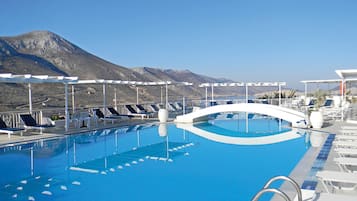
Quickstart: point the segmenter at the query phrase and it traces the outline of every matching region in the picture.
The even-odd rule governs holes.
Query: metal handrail
[[[288,197],[286,193],[283,192],[278,189],[272,188],[265,188],[263,189],[256,194],[253,198],[252,201],[256,201],[265,193],[270,192],[275,193],[279,195],[283,198],[286,200],[284,201],[291,201],[289,197]]]
[[[264,190],[268,189],[272,189],[270,188],[268,188],[274,181],[281,180],[287,181],[291,183],[294,187],[297,192],[298,196],[298,201],[302,201],[302,195],[301,190],[297,182],[296,182],[292,179],[286,176],[277,176],[272,178],[264,185],[264,186],[262,190],[258,192],[254,198],[253,197],[253,201],[257,200],[261,195],[262,193],[260,192],[267,192]],[[276,193],[281,194],[281,191],[279,190],[280,192],[274,192]],[[274,191],[266,191],[268,192],[272,192]],[[290,200],[289,197],[288,200]],[[285,192],[284,194],[286,195]],[[279,195],[281,196],[283,195]]]

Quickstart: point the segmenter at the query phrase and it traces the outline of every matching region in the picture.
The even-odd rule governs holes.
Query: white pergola
[[[65,88],[65,118],[66,116],[65,127],[66,131],[68,130],[69,124],[68,102],[68,84],[71,83],[75,83],[78,81],[78,77],[53,76],[43,75],[33,75],[29,74],[19,75],[14,75],[10,73],[5,73],[7,74],[0,74],[0,82],[5,83],[13,83],[24,84],[28,84],[28,88],[29,108],[29,113],[32,114],[32,90],[31,85],[34,84],[59,83],[64,84]]]
[[[168,86],[170,85],[183,86],[189,86],[193,84],[191,83],[187,82],[183,82],[161,81],[154,82],[134,81],[130,81],[114,80],[110,80],[99,79],[95,80],[79,80],[70,84],[72,85],[72,107],[73,113],[75,109],[74,106],[74,85],[81,84],[102,84],[103,86],[103,107],[104,115],[106,115],[106,111],[105,109],[107,104],[106,103],[106,85],[110,84],[113,85],[122,85],[135,86],[136,88],[136,99],[137,105],[139,102],[139,92],[138,87],[141,86],[161,86],[161,87],[165,86],[166,88],[166,102],[165,107],[167,110],[168,104]],[[115,87],[114,89],[114,101],[115,99],[114,105],[116,109],[117,107],[117,91]]]
[[[279,88],[279,106],[281,103],[281,88],[282,86],[286,86],[286,82],[246,82],[248,83],[240,82],[235,82],[231,83],[203,83],[198,86],[201,87],[205,87],[206,103],[206,108],[208,105],[208,95],[207,91],[208,87],[211,87],[211,99],[213,102],[214,98],[214,87],[246,87],[246,103],[248,103],[248,95],[249,97],[248,87],[254,86],[257,87],[271,87],[278,86]]]
[[[341,99],[344,100],[345,100],[346,95],[345,84],[348,82],[356,82],[357,80],[357,69],[347,69],[343,70],[335,70],[336,74],[340,77],[340,79],[336,79],[318,80],[307,80],[301,81],[305,86],[305,102],[306,104],[307,90],[307,85],[315,83],[315,84],[324,83],[326,84],[331,83],[340,83],[340,87],[342,88],[341,92]],[[341,120],[343,120],[343,108],[342,111]]]
[[[348,82],[356,82],[357,80],[357,69],[349,69],[345,70],[337,70],[335,71],[336,73],[340,78],[341,79],[336,79],[318,80],[308,80],[300,81],[305,84],[305,98],[307,95],[307,85],[309,84],[316,83],[314,84],[325,83],[340,83],[340,85],[344,87],[347,81]],[[341,90],[345,93],[341,93],[342,99],[344,99],[346,91],[347,90]]]
[[[326,84],[335,83],[339,84],[337,83],[342,83],[342,79],[328,79],[324,80],[304,80],[300,82],[304,83],[305,87],[305,100],[307,96],[308,87],[308,84]],[[342,96],[345,94],[341,94]],[[306,99],[305,102],[306,104]]]

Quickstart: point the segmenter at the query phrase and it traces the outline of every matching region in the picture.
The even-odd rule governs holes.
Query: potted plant
[[[323,117],[322,110],[321,112],[320,108],[323,104],[325,101],[325,97],[326,97],[324,92],[320,90],[319,90],[314,93],[314,96],[316,99],[314,106],[314,107],[309,110],[310,114],[310,122],[313,128],[322,128],[324,122]]]

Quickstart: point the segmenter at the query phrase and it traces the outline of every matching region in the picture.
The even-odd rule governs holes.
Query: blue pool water
[[[218,133],[226,136],[241,137],[255,137],[273,135],[285,132],[290,131],[289,123],[285,121],[281,121],[277,119],[272,119],[261,118],[257,119],[251,120],[247,123],[244,119],[237,120],[237,119],[218,120],[207,122],[201,123],[194,126],[214,133]]]
[[[102,200],[107,201],[114,201],[123,200],[138,201],[197,200],[250,200],[262,187],[269,178],[278,175],[288,175],[303,156],[308,147],[303,136],[288,141],[265,145],[253,145],[247,146],[219,143],[177,128],[175,124],[169,124],[165,126],[149,125],[138,127],[115,129],[110,129],[63,137],[56,139],[0,148],[0,200],[45,200],[92,201]],[[221,131],[231,136],[240,135],[259,135],[259,130],[265,127],[265,131],[262,135],[272,134],[287,129],[279,126],[279,122],[273,119],[258,120],[250,120],[258,129],[251,129],[252,133],[236,129],[241,120],[219,121],[214,121],[209,124],[200,124],[196,126],[202,129]]]

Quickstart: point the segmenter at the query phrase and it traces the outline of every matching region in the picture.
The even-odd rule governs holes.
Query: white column
[[[214,100],[214,87],[212,82],[211,89],[211,99],[213,103]]]
[[[74,96],[75,98],[74,93],[74,85],[71,86],[72,90],[72,114],[75,113],[75,101]]]
[[[248,85],[246,83],[246,103],[248,103]]]
[[[281,104],[281,86],[279,82],[279,107]]]
[[[115,86],[114,89],[114,107],[117,111],[117,90]]]
[[[208,89],[209,88],[205,87],[205,106],[208,107]]]
[[[245,114],[246,118],[245,116],[246,122],[246,132],[247,134],[249,130],[247,129],[249,129],[248,124],[248,112],[245,112]],[[246,103],[248,103],[248,86],[246,83]]]
[[[185,97],[183,95],[183,106],[182,111],[183,109],[183,116],[185,114],[185,110],[186,106],[184,105],[186,105],[185,101]]]
[[[68,131],[69,127],[69,120],[68,105],[68,83],[65,83],[65,131]]]
[[[29,111],[31,115],[32,113],[32,94],[31,83],[28,83],[28,87],[29,97]]]
[[[308,104],[307,101],[307,83],[305,83],[305,97],[304,104],[307,105]],[[305,107],[305,113],[308,114],[308,107]]]
[[[161,100],[160,98],[161,103],[160,101],[161,105],[163,105],[163,88],[161,85],[160,89],[161,88],[160,90],[161,94],[160,92],[160,96]]]
[[[341,121],[345,120],[344,119],[344,105],[343,105],[345,101],[346,95],[345,84],[346,82],[343,78],[342,83],[342,84],[341,88],[342,86],[342,90],[341,97],[342,95],[341,100],[342,98],[341,107]]]
[[[139,89],[140,88],[136,87],[136,104],[139,104]]]
[[[165,107],[168,111],[168,85],[166,82],[166,107]]]
[[[106,84],[103,84],[103,111],[105,117],[106,115]]]

